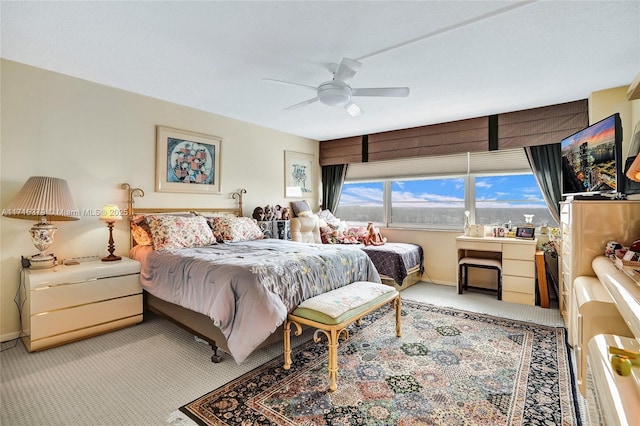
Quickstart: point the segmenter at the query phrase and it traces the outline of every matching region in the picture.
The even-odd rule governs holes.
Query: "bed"
[[[422,247],[418,244],[387,242],[385,244],[377,246],[372,245],[360,247],[371,259],[385,284],[393,285],[396,289],[401,290],[406,288],[420,281],[424,270],[423,262],[424,258]]]
[[[272,239],[253,239],[206,244],[210,238],[202,226],[204,217],[208,224],[246,222],[253,219],[241,217],[241,210],[221,209],[180,209],[172,212],[168,209],[134,209],[130,194],[132,218],[144,218],[152,235],[153,245],[133,244],[129,255],[142,263],[140,280],[145,292],[145,305],[147,309],[170,319],[211,344],[214,350],[213,361],[219,362],[218,347],[230,354],[238,364],[243,362],[255,349],[282,338],[281,326],[287,316],[302,300],[356,281],[381,282],[380,277],[370,258],[356,247],[340,246],[331,247]],[[182,247],[174,247],[173,242],[185,238],[191,242]],[[255,225],[261,237],[263,232]]]
[[[328,245],[343,244],[352,244],[360,248],[369,256],[376,267],[384,283],[393,286],[398,290],[405,289],[421,280],[424,269],[424,254],[421,245],[409,243],[386,242],[381,245],[366,245],[362,243],[365,227],[351,228],[345,239],[338,238],[328,239],[326,234],[332,232],[332,228],[328,228],[322,234],[318,215],[307,215],[302,217],[295,217],[291,219],[291,233],[293,241],[315,243]],[[328,218],[325,213],[324,219]]]

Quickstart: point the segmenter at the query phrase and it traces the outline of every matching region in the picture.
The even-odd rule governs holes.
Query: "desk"
[[[535,305],[535,294],[536,272],[535,259],[537,239],[530,240],[511,238],[486,237],[482,238],[477,237],[459,236],[455,238],[458,255],[458,260],[466,256],[480,256],[500,258],[502,262],[502,300],[522,304]]]

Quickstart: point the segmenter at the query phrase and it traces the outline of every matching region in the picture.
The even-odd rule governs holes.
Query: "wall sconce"
[[[122,219],[121,211],[117,205],[111,204],[106,204],[102,209],[99,219],[107,223],[109,231],[109,236],[108,247],[109,255],[102,258],[102,261],[114,261],[121,260],[121,256],[114,255],[115,248],[113,236],[113,229],[115,222]]]
[[[36,269],[54,267],[55,257],[51,254],[45,254],[45,250],[54,242],[54,234],[58,229],[47,221],[66,221],[79,220],[79,212],[76,207],[67,182],[63,179],[51,177],[35,176],[29,178],[20,190],[17,195],[2,212],[3,216],[14,218],[36,220],[40,221],[30,228],[31,238],[34,245],[38,250],[39,254],[29,257],[30,268]]]

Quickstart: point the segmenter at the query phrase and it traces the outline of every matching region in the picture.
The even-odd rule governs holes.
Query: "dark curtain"
[[[529,146],[524,148],[528,161],[546,202],[547,206],[555,220],[560,224],[560,208],[559,203],[561,199],[561,148],[560,143],[543,145]]]
[[[330,165],[322,166],[322,192],[323,208],[329,210],[334,213],[338,205],[343,184],[346,173],[347,164],[337,164],[335,165]]]

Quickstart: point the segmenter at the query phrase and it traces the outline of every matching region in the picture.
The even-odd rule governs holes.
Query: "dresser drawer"
[[[503,259],[502,264],[502,270],[503,276],[508,275],[525,277],[529,277],[531,278],[535,277],[535,264],[533,261],[515,260],[507,259]]]

